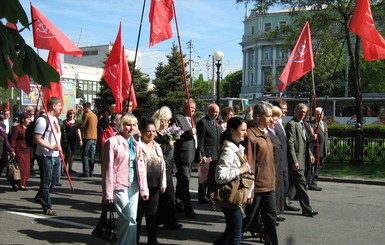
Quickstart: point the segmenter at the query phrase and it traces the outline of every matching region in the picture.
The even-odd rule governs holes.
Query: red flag
[[[312,47],[310,29],[309,24],[307,21],[294,48],[282,73],[280,77],[282,83],[277,86],[278,90],[281,92],[285,89],[287,85],[297,80],[310,71],[315,67],[313,59],[313,54]]]
[[[66,36],[47,18],[31,4],[31,14],[33,22],[33,27],[34,47],[38,48],[50,50],[60,53],[81,57],[84,52],[80,49]]]
[[[150,47],[162,41],[169,39],[173,36],[172,32],[172,28],[171,21],[174,17],[173,8],[173,4],[174,4],[173,0],[151,0],[151,6],[149,16],[149,21],[151,25],[150,34]]]
[[[120,113],[122,110],[122,103],[123,101],[121,89],[122,89],[122,53],[123,45],[122,47],[121,28],[121,24],[120,22],[119,30],[114,44],[105,65],[103,73],[103,77],[106,82],[110,88],[115,99],[116,103],[115,111]]]
[[[369,0],[358,0],[355,7],[349,26],[350,30],[362,38],[362,43],[364,55],[366,61],[372,60],[383,59],[385,58],[385,40],[380,34],[375,27],[370,6]]]
[[[22,90],[27,94],[31,93],[30,92],[30,79],[28,75],[26,75],[22,77],[20,77],[14,73],[14,77],[16,81],[16,84],[10,81],[8,81],[8,86],[11,87],[16,87]],[[17,26],[14,24],[8,21],[7,20],[6,26],[13,29],[18,30]],[[8,58],[9,63],[12,67],[13,63],[9,57]]]
[[[50,83],[51,89],[47,88],[44,88],[44,95],[43,102],[45,106],[47,104],[47,100],[51,97],[57,97],[61,99],[62,105],[63,107],[64,105],[63,94],[62,89],[62,85],[61,78],[58,83]],[[60,58],[60,54],[54,51],[50,51],[49,54],[47,62],[50,65],[62,76],[63,75],[62,70]]]
[[[123,45],[122,54],[122,58],[123,56],[122,63],[122,70],[123,68],[122,75],[122,98],[124,99],[129,97],[132,102],[132,110],[135,110],[137,107],[136,95],[135,93],[134,86],[132,83],[132,77],[130,72],[129,67],[125,53],[125,50]]]

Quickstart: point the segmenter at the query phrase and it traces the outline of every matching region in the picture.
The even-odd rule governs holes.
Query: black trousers
[[[156,216],[159,198],[160,192],[159,186],[154,188],[149,188],[149,200],[145,201],[141,198],[139,198],[137,217],[137,241],[139,241],[143,214],[145,213],[146,219],[146,224],[148,240],[148,243],[155,242],[157,239],[157,225]]]
[[[191,176],[191,163],[174,161],[176,162],[175,163],[177,168],[176,179],[177,177],[176,192],[176,198],[182,201],[184,208],[185,212],[192,209],[191,198],[189,188]]]

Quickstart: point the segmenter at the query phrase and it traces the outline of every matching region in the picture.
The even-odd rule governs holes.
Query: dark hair
[[[91,106],[91,103],[89,102],[87,102],[83,104],[83,107],[89,108],[90,110]]]
[[[231,140],[231,131],[229,130],[234,129],[234,130],[238,129],[238,127],[244,123],[247,123],[247,121],[239,117],[233,117],[227,121],[227,126],[226,130],[222,133],[220,142],[223,144],[224,140]]]
[[[28,113],[24,112],[20,115],[19,121],[20,119],[20,123],[21,122],[26,119],[31,117],[30,116]]]
[[[226,116],[231,112],[235,113],[234,112],[234,109],[230,107],[224,107],[223,109],[222,107],[221,114],[222,117]]]
[[[47,101],[47,107],[50,108],[59,103],[61,103],[61,99],[57,97],[50,97]]]
[[[153,125],[155,126],[154,122],[150,119],[149,119],[146,117],[141,117],[139,120],[138,127],[142,134],[143,134],[146,129],[148,126],[149,125]]]
[[[280,98],[276,98],[276,99],[271,102],[271,103],[273,106],[277,106],[277,107],[281,108],[281,105],[286,104],[288,103],[284,100]]]

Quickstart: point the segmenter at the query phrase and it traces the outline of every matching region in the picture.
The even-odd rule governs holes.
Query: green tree
[[[242,70],[240,70],[233,73],[229,74],[222,80],[221,85],[221,93],[220,91],[221,97],[234,97],[238,98],[241,92],[242,82]]]
[[[13,0],[2,0],[0,3],[0,60],[3,62],[0,62],[0,87],[8,88],[8,80],[17,85],[17,82],[14,77],[14,73],[20,77],[27,75],[32,77],[34,81],[45,87],[50,87],[50,82],[58,82],[60,78],[58,72],[36,54],[32,47],[26,44],[24,39],[17,30],[5,26],[2,21],[4,19],[14,24],[21,23],[24,28],[29,28],[29,22],[26,14],[19,1]]]

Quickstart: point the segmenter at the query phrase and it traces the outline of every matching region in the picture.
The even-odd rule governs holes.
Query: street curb
[[[321,176],[317,179],[320,181],[332,182],[345,183],[361,184],[372,185],[385,185],[385,180],[378,180],[360,179],[349,178],[339,177],[329,177]]]

